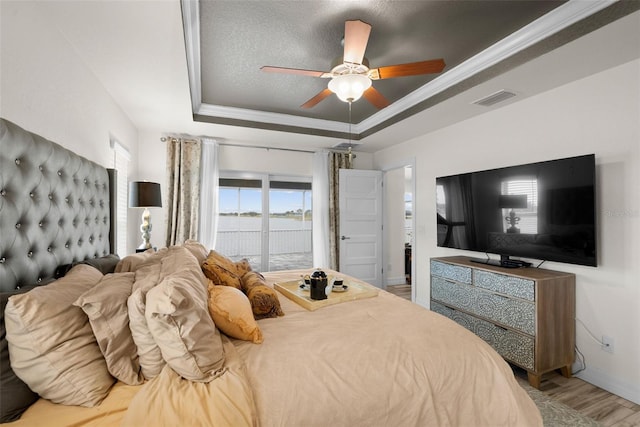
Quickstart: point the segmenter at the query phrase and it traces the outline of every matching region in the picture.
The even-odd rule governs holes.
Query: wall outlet
[[[602,338],[602,347],[601,345],[602,350],[610,353],[614,353],[614,341],[611,337],[603,335]]]

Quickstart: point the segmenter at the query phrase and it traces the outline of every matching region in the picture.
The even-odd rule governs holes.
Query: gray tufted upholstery
[[[50,141],[22,129],[9,121],[0,118],[0,291],[7,291],[26,285],[38,283],[53,276],[58,266],[90,258],[100,257],[110,253],[110,210],[109,175],[106,169]]]

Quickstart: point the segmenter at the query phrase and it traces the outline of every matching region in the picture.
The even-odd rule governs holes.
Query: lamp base
[[[143,240],[141,244],[138,248],[138,250],[142,249],[144,250],[152,248],[150,241],[150,233],[152,228],[150,220],[150,213],[148,208],[145,208],[142,215],[142,223],[140,227],[141,234],[142,240]]]

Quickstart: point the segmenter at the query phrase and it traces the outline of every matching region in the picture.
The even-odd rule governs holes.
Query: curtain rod
[[[299,149],[283,148],[265,146],[245,145],[240,144],[226,143],[218,142],[218,145],[222,146],[226,146],[246,148],[253,148],[269,150],[275,150],[295,152],[310,153],[314,153],[317,151]],[[347,150],[334,150],[328,149],[327,151],[335,153],[345,153]],[[167,138],[163,136],[159,139],[163,142],[166,142]]]
[[[219,143],[221,142],[217,143],[221,146],[241,147],[244,148],[254,148],[270,150],[290,151],[292,152],[315,153],[315,151],[298,149],[282,148],[263,146],[259,146],[251,145],[251,146],[239,144],[227,143]]]

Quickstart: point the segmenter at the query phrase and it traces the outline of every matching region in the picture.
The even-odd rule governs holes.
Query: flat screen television
[[[448,176],[436,177],[438,246],[500,255],[500,259],[474,259],[475,261],[501,265],[505,267],[517,267],[531,265],[527,261],[510,258],[516,257],[592,266],[597,266],[595,186],[595,154],[581,156]]]

